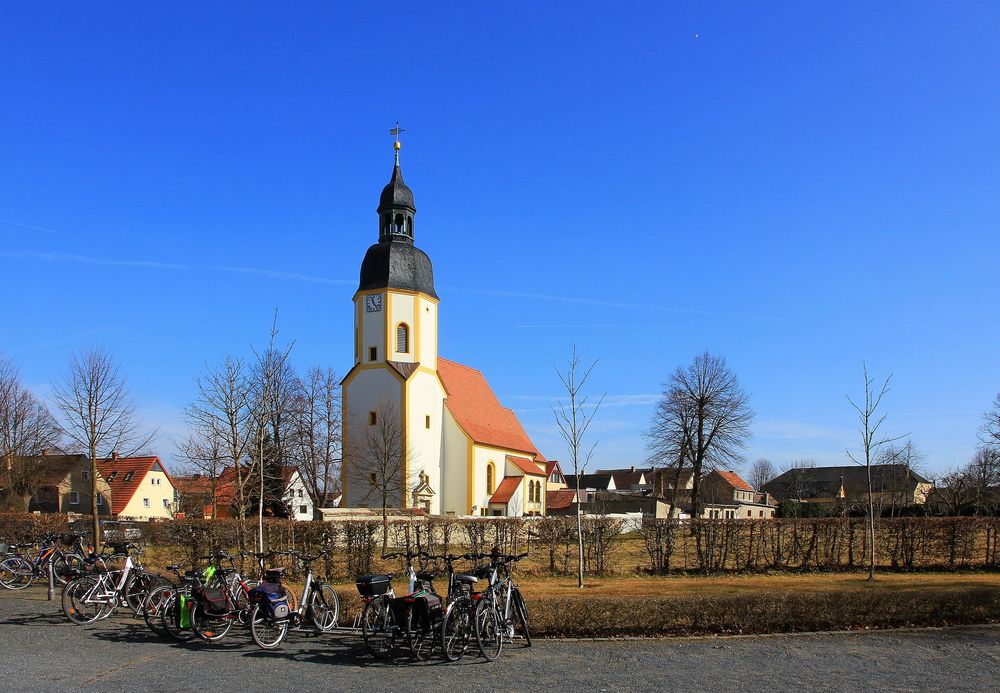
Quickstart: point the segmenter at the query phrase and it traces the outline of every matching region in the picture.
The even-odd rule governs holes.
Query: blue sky
[[[427,3],[253,5],[249,3],[171,4],[170,9],[130,3],[7,5],[0,11],[0,200],[1,349],[21,365],[25,380],[43,395],[73,350],[101,343],[116,353],[147,419],[162,428],[157,450],[167,461],[201,367],[265,341],[274,309],[297,366],[326,365],[345,373],[352,359],[351,300],[365,248],[376,239],[376,199],[391,170],[390,126],[403,122],[403,170],[416,198],[415,239],[434,261],[441,311],[441,355],[481,368],[548,457],[565,457],[548,407],[559,391],[556,373],[574,343],[585,358],[600,358],[592,386],[608,398],[595,427],[599,465],[640,463],[646,454],[641,436],[660,386],[673,369],[704,349],[725,356],[750,392],[757,419],[746,456],[843,464],[857,436],[846,394],[860,392],[863,360],[877,376],[895,375],[886,404],[889,432],[912,435],[932,473],[965,461],[973,451],[982,414],[1000,388],[998,284],[1000,201],[1000,6],[994,3],[753,3],[621,4],[567,3]]]

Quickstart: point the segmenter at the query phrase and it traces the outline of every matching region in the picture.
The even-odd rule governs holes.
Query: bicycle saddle
[[[416,579],[424,581],[433,581],[436,577],[436,573],[421,571],[417,571],[416,574]]]
[[[459,582],[471,585],[474,585],[479,579],[477,576],[469,574],[456,574],[454,577],[455,580]]]

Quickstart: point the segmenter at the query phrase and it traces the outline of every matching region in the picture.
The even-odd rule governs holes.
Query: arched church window
[[[493,494],[495,490],[495,468],[492,462],[487,464],[486,473],[486,485],[487,493]]]
[[[409,328],[405,323],[401,323],[397,326],[396,333],[396,351],[400,353],[409,353]]]

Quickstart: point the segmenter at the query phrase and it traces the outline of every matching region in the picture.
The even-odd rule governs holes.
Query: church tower
[[[420,507],[432,513],[440,513],[441,449],[444,391],[436,372],[438,357],[438,304],[430,258],[414,244],[414,219],[416,212],[413,193],[404,181],[399,161],[400,142],[396,139],[394,165],[389,182],[382,190],[377,208],[378,240],[368,248],[361,266],[359,287],[354,296],[354,365],[342,384],[344,432],[344,461],[342,478],[345,506],[381,507],[383,492],[388,507]],[[378,457],[399,459],[398,469],[389,469]]]

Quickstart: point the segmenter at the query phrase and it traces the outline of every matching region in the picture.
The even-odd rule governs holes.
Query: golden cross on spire
[[[394,148],[397,152],[401,149],[401,145],[399,138],[400,133],[405,132],[405,129],[400,128],[399,122],[397,120],[396,126],[389,131],[391,136],[392,135],[395,137]]]

